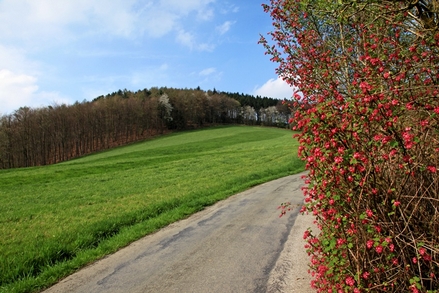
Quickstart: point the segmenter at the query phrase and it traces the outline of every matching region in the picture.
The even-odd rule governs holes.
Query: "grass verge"
[[[0,265],[0,292],[36,292],[51,285],[61,278],[96,260],[121,248],[145,235],[183,218],[233,194],[258,184],[302,171],[304,166],[297,156],[297,142],[291,138],[291,131],[272,128],[234,126],[213,128],[167,135],[150,141],[139,143],[51,166],[6,170],[0,170]]]

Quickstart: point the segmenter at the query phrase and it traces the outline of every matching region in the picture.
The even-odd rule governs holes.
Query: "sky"
[[[0,0],[0,115],[9,114],[24,106],[35,108],[86,101],[123,89],[134,91],[155,87],[196,88],[257,95],[282,99],[291,97],[293,90],[275,74],[276,64],[271,62],[262,45],[258,44],[259,37],[272,30],[272,21],[262,8],[263,0],[170,0]]]

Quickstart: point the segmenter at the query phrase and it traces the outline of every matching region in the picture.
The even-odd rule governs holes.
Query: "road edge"
[[[307,293],[315,293],[316,291],[312,289],[310,283],[312,278],[308,271],[309,269],[310,258],[307,253],[305,247],[306,242],[303,238],[303,233],[309,228],[316,230],[317,228],[314,223],[315,219],[315,216],[308,214],[300,214],[299,212],[282,251],[274,267],[270,273],[267,286],[267,293],[284,293],[288,292]]]

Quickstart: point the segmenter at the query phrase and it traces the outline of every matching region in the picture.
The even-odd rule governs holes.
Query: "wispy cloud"
[[[215,44],[209,43],[200,43],[197,47],[199,51],[213,52],[215,50],[216,46]]]
[[[182,29],[178,31],[176,39],[179,43],[191,49],[193,49],[195,45],[195,42],[194,35],[189,32],[187,32]]]
[[[239,12],[240,9],[239,6],[238,6],[234,4],[225,3],[223,7],[220,11],[223,14],[235,13]]]
[[[7,108],[13,110],[25,105],[34,106],[71,99],[70,103],[80,101],[125,88],[135,89],[153,86],[188,86],[223,87],[242,91],[253,88],[254,80],[262,77],[264,82],[270,78],[272,67],[263,65],[250,72],[246,71],[257,63],[257,53],[260,49],[255,41],[248,42],[249,36],[256,35],[272,20],[265,21],[259,4],[234,0],[81,0],[70,1],[50,0],[0,0],[0,70],[3,74],[0,80],[0,112],[4,113]],[[262,91],[277,83],[273,80],[253,90]],[[251,26],[244,25],[259,17],[261,21]]]
[[[101,35],[130,38],[144,34],[154,37],[160,37],[174,30],[180,26],[182,20],[192,12],[196,13],[200,20],[211,20],[214,15],[214,11],[210,5],[214,0],[158,0],[146,2],[135,0],[117,0],[107,1],[103,6],[101,1],[94,0],[61,1],[57,0],[1,0],[0,5],[0,37],[32,43],[43,39],[51,44],[63,41],[71,41],[81,37]]]
[[[202,76],[207,76],[212,74],[216,72],[216,68],[210,67],[211,68],[207,68],[199,72],[199,75]]]
[[[222,25],[216,27],[217,32],[221,35],[225,34],[226,33],[230,30],[231,26],[236,22],[229,21],[224,22]]]
[[[200,42],[193,33],[188,32],[182,29],[180,29],[177,34],[176,38],[177,42],[191,50],[204,51],[210,52],[214,50],[215,46],[214,44]]]
[[[197,15],[197,19],[201,20],[202,21],[209,21],[213,20],[215,14],[213,9],[209,8],[210,9],[206,9],[198,11]]]
[[[199,78],[201,78],[198,82],[200,85],[220,83],[222,79],[223,73],[223,72],[216,70],[218,69],[214,67],[210,67],[204,69],[199,72],[198,73]]]
[[[58,74],[62,70],[62,64],[68,64],[62,58],[68,58],[62,51],[67,51],[76,58],[92,57],[114,59],[116,55],[125,57],[132,55],[134,51],[120,51],[121,46],[102,46],[101,44],[114,44],[111,42],[152,43],[160,37],[169,42],[165,37],[170,37],[175,42],[191,50],[202,51],[212,51],[216,47],[201,36],[200,30],[205,28],[201,23],[211,21],[215,15],[214,0],[152,0],[148,1],[134,0],[107,0],[103,6],[102,0],[80,0],[70,1],[48,0],[0,0],[0,7],[0,90],[0,113],[8,112],[25,105],[38,107],[42,104],[68,100],[56,92],[46,91],[42,84],[50,84],[50,80],[61,80]],[[138,71],[131,80],[131,84],[140,84],[145,75]],[[53,63],[53,55],[63,63]],[[129,72],[121,73],[129,80]],[[192,21],[195,14],[196,22]],[[105,76],[97,75],[98,79]],[[54,49],[56,54],[51,55]],[[146,78],[150,78],[146,73]]]

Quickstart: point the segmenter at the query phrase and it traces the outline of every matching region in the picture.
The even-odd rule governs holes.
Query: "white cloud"
[[[55,103],[70,103],[71,101],[58,93],[41,90],[38,83],[43,70],[45,66],[39,62],[31,60],[26,56],[27,51],[14,47],[8,47],[0,45],[0,114],[8,114],[19,108],[24,106],[33,107],[37,107],[46,106]]]
[[[198,84],[203,85],[208,85],[210,86],[216,83],[217,83],[221,82],[223,74],[223,72],[219,71],[215,68],[214,67],[210,67],[204,69],[197,73],[194,72],[193,75],[197,75],[200,79],[198,80]]]
[[[16,47],[8,47],[0,45],[0,70],[5,69],[12,70],[15,72],[29,72],[27,73],[33,75],[37,74],[37,69],[40,65],[38,62],[32,61],[26,58],[26,51],[20,49]]]
[[[181,21],[193,11],[200,20],[212,20],[214,13],[210,5],[215,0],[155,0],[147,2],[136,0],[116,0],[106,1],[104,5],[101,0],[82,0],[70,1],[48,0],[1,0],[0,5],[0,38],[18,40],[27,44],[39,43],[39,45],[49,45],[72,40],[87,36],[101,35],[132,38],[144,34],[154,37],[160,37],[174,30],[181,25]]]
[[[70,1],[48,0],[0,0],[0,113],[10,112],[24,106],[36,107],[45,106],[51,103],[67,103],[68,99],[55,92],[47,91],[47,85],[56,80],[66,81],[59,74],[63,69],[64,64],[69,64],[62,58],[68,58],[64,51],[79,58],[86,57],[110,57],[132,53],[132,51],[119,51],[119,46],[96,47],[101,40],[109,44],[122,38],[140,44],[144,42],[159,42],[152,39],[167,36],[175,37],[173,41],[193,50],[202,51],[213,51],[215,47],[208,39],[201,39],[201,33],[206,27],[199,28],[200,22],[211,21],[216,13],[212,4],[217,0],[117,0],[80,0]],[[140,70],[136,73],[121,73],[128,82],[139,84],[144,80],[153,80],[148,74]],[[166,78],[167,63],[158,68],[162,78]],[[52,50],[58,51],[52,58]],[[76,87],[84,89],[83,85]],[[91,46],[84,45],[84,41]]]
[[[202,43],[198,45],[197,48],[200,51],[204,51],[211,52],[215,49],[215,45],[214,44]]]
[[[198,19],[202,21],[209,21],[213,19],[214,17],[214,10],[212,9],[204,9],[206,10],[202,10],[198,11],[197,16]]]
[[[193,48],[195,44],[195,40],[193,34],[192,34],[181,29],[178,33],[176,38],[179,43],[191,49],[193,49]]]
[[[141,33],[145,33],[150,36],[158,38],[163,36],[175,30],[178,24],[179,15],[165,10],[161,10],[157,8],[152,9],[147,13],[140,18],[139,19],[137,25]]]
[[[25,45],[29,47],[42,48],[62,44],[66,42],[73,41],[79,37],[100,33],[126,36],[130,34],[135,27],[133,22],[135,17],[130,18],[131,12],[126,9],[128,6],[119,0],[103,5],[95,1],[80,0],[74,1],[40,0],[2,0],[0,4],[0,37],[4,40],[11,40]],[[117,14],[117,20],[114,18]]]
[[[26,106],[35,108],[45,106],[54,103],[64,103],[68,102],[67,99],[61,97],[58,93],[50,92],[38,92],[37,78],[33,76],[24,74],[17,74],[11,71],[4,69],[0,70],[0,71],[0,103],[1,107],[0,110],[1,114],[9,114],[21,107]]]
[[[285,98],[289,99],[293,96],[294,88],[290,86],[287,82],[285,82],[282,78],[278,77],[277,79],[271,79],[266,82],[266,83],[259,87],[257,87],[253,90],[253,94],[256,95],[275,98],[279,99],[283,99]]]
[[[207,68],[199,72],[199,75],[203,76],[207,76],[212,74],[216,72],[216,68],[210,67],[212,68]]]
[[[177,32],[176,41],[179,43],[184,46],[189,48],[191,50],[196,49],[194,50],[201,51],[205,51],[209,52],[213,51],[215,47],[213,44],[203,43],[199,43],[194,34],[186,31],[182,29],[181,29]]]
[[[222,35],[229,31],[231,27],[235,22],[227,21],[225,22],[221,25],[216,27],[217,32],[221,35]]]
[[[205,8],[209,6],[209,4],[213,3],[216,1],[214,0],[183,0],[185,1],[179,0],[159,0],[160,5],[162,9],[172,10],[178,12],[178,13],[187,14],[193,11],[195,11],[199,12],[205,10]]]
[[[235,13],[239,12],[240,8],[237,6],[233,4],[225,4],[225,6],[219,11],[223,14]]]

